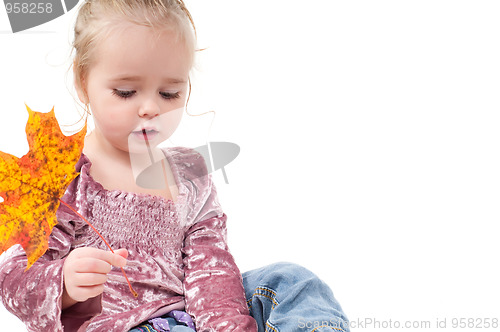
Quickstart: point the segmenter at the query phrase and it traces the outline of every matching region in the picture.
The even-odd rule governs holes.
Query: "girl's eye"
[[[127,91],[115,89],[113,89],[112,93],[118,97],[126,99],[132,97],[133,95],[136,91],[135,90]],[[172,93],[174,92],[160,92],[160,95],[164,98],[168,100],[172,99],[176,99],[180,97],[180,93],[178,92]]]
[[[115,89],[114,88],[112,93],[117,96],[125,99],[131,97],[135,92],[134,90],[130,91],[124,91]]]
[[[179,92],[172,93],[170,92],[160,92],[161,95],[166,99],[176,99],[180,97],[180,96]]]

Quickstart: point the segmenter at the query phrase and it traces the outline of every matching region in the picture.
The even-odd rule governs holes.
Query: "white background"
[[[209,48],[199,53],[189,111],[197,115],[214,109],[217,114],[210,130],[212,113],[198,117],[185,116],[174,144],[196,146],[211,141],[234,142],[242,148],[239,156],[225,168],[230,184],[226,184],[220,170],[214,173],[220,203],[228,216],[229,245],[242,271],[279,261],[295,262],[308,268],[329,284],[350,320],[356,323],[369,317],[382,323],[430,321],[434,331],[437,319],[445,319],[451,332],[451,318],[500,318],[500,281],[498,232],[500,192],[500,64],[500,4],[496,1],[365,1],[189,0],[188,4],[197,25],[200,46]],[[27,152],[24,130],[27,115],[24,102],[35,111],[48,112],[54,106],[61,123],[69,124],[79,118],[71,83],[71,72],[65,77],[70,55],[71,28],[76,11],[24,33],[12,34],[3,6],[0,12],[0,47],[0,150],[20,156]],[[23,325],[2,307],[0,314],[1,329],[23,331]],[[386,330],[365,325],[351,330]]]

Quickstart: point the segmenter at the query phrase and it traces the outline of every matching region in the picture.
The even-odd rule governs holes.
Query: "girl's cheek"
[[[100,126],[104,130],[111,130],[109,131],[119,130],[125,123],[126,117],[124,117],[123,113],[109,107],[99,110],[99,112],[95,112],[95,117],[94,115],[95,120]]]
[[[107,103],[103,108],[102,112],[105,117],[110,121],[108,122],[121,122],[128,117],[130,117],[130,107],[129,105],[125,105],[122,103],[118,103],[114,102],[116,103]]]

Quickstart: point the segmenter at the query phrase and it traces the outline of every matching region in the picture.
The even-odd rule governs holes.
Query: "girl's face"
[[[182,40],[177,41],[174,31],[164,31],[158,39],[148,27],[129,24],[124,30],[115,31],[99,44],[95,54],[95,60],[84,83],[95,123],[95,140],[106,149],[114,149],[134,153],[144,153],[147,145],[156,146],[171,136],[180,122],[187,95],[189,73],[192,63],[192,57]],[[79,99],[85,103],[85,98],[82,92],[78,91]]]

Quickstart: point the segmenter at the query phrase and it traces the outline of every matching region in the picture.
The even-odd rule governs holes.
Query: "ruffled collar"
[[[167,199],[161,196],[144,193],[138,193],[126,191],[118,189],[107,189],[100,183],[95,180],[90,174],[90,170],[92,163],[88,157],[82,152],[79,160],[75,166],[76,171],[80,173],[81,181],[87,184],[87,189],[92,189],[93,195],[100,193],[108,197],[119,198],[126,200],[132,203],[140,204],[167,205],[175,205],[173,206],[181,205],[184,200],[186,192],[183,187],[182,181],[179,181],[179,172],[173,158],[171,157],[166,148],[162,150],[170,165],[177,186],[179,190],[176,201],[175,203],[172,199]],[[91,193],[87,191],[87,195]]]

